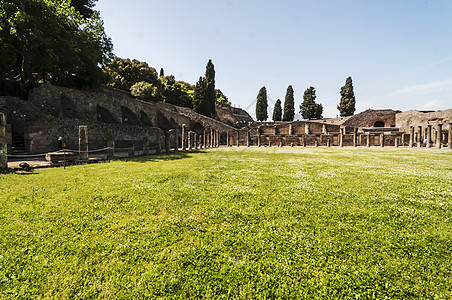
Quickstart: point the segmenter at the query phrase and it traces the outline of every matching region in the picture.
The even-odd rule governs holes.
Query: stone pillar
[[[248,129],[247,132],[247,147],[250,147],[250,133]]]
[[[274,129],[274,134],[276,137],[277,133],[277,127],[275,124]]]
[[[318,147],[319,145],[317,138],[315,138],[315,147]]]
[[[79,159],[82,160],[88,160],[88,132],[87,127],[86,125],[83,125],[79,126]]]
[[[221,143],[219,142],[221,142],[220,137],[221,137],[220,132],[219,130],[216,131],[217,143],[217,147],[220,147]]]
[[[395,147],[399,147],[399,137],[395,137]]]
[[[107,149],[107,159],[111,159],[114,157],[115,153],[115,142],[114,133],[113,129],[107,129],[106,135]]]
[[[170,133],[169,131],[165,131],[165,152],[168,153],[170,152]]]
[[[414,126],[410,126],[410,135],[409,146],[410,148],[414,146]]]
[[[428,125],[427,130],[427,136],[426,147],[429,148],[431,147],[431,133],[432,125]]]
[[[149,138],[148,134],[144,137],[143,142],[143,155],[149,155]]]
[[[442,131],[442,124],[438,124],[436,128],[437,133],[436,136],[436,147],[440,149],[441,149]]]
[[[157,145],[156,154],[160,154],[161,153],[162,143],[162,131],[160,128],[157,133]]]
[[[293,135],[293,129],[292,124],[289,124],[289,135]]]
[[[418,126],[418,132],[417,143],[417,147],[421,147],[422,141],[422,126]]]
[[[7,167],[7,148],[6,129],[6,118],[5,114],[1,113],[0,114],[0,169],[6,169]]]
[[[260,142],[261,138],[260,134],[258,134],[257,137],[257,143],[258,147],[261,147],[261,140]]]
[[[380,134],[380,147],[384,147],[384,134]]]
[[[178,152],[179,146],[179,135],[177,126],[175,130],[175,152]]]
[[[186,126],[187,125],[183,124],[182,125],[181,140],[182,147],[181,147],[183,152],[184,151],[186,150]]]
[[[357,136],[358,128],[354,128],[353,139],[353,146],[356,147],[357,145]]]
[[[452,149],[452,123],[449,123],[448,138],[448,149]]]
[[[194,133],[194,147],[197,151],[198,147],[198,135],[195,131]]]
[[[331,142],[329,138],[327,140],[327,147],[331,147]]]
[[[308,134],[310,133],[310,130],[309,123],[305,123],[305,133]]]
[[[342,129],[341,127],[341,132],[339,136],[339,146],[342,147],[343,147],[343,138]]]
[[[306,147],[307,143],[307,141],[306,140],[308,135],[306,134],[302,137],[303,139],[302,144],[303,142],[303,147]]]
[[[402,133],[401,139],[401,143],[400,144],[402,147],[405,146],[404,140],[405,142],[406,134],[404,133]]]
[[[237,147],[240,147],[240,130],[237,130]]]
[[[188,150],[192,150],[192,133],[190,130],[187,135],[188,145]]]
[[[371,135],[369,134],[367,134],[366,147],[370,147],[370,141]]]
[[[134,144],[132,143],[129,144],[128,152],[128,156],[130,157],[134,157]]]
[[[324,125],[323,123],[322,130],[323,134],[328,134],[327,128],[325,123]]]
[[[228,130],[226,133],[226,146],[229,147],[230,145],[230,139],[229,141],[230,137],[230,134]]]

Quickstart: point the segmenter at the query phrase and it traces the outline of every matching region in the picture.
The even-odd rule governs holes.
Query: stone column
[[[230,137],[230,134],[228,130],[226,133],[226,146],[229,147],[230,145],[230,139],[229,141]]]
[[[327,147],[330,147],[331,146],[331,142],[329,138],[327,140]]]
[[[370,147],[370,140],[371,136],[369,133],[367,134],[366,147]]]
[[[175,152],[178,152],[179,146],[179,140],[178,125],[175,130]]]
[[[198,147],[198,135],[195,131],[194,133],[194,147],[197,151]]]
[[[323,134],[328,134],[327,128],[325,123],[324,125],[323,123],[322,130]]]
[[[400,143],[402,147],[405,146],[405,143],[404,143],[406,135],[405,133],[402,133],[401,139],[401,143]]]
[[[187,136],[188,144],[188,150],[192,150],[192,133],[193,132],[189,131]]]
[[[395,137],[395,147],[399,147],[399,137]]]
[[[277,127],[275,124],[274,129],[274,134],[276,137],[277,133]]]
[[[181,147],[183,152],[184,151],[186,150],[186,126],[187,125],[183,124],[182,125],[181,140],[182,147]]]
[[[115,153],[115,144],[114,133],[113,129],[107,129],[106,135],[107,149],[107,159],[111,159],[114,157]]]
[[[289,124],[289,135],[293,135],[293,129],[292,124]]]
[[[237,147],[241,146],[240,145],[240,138],[239,140],[240,136],[240,132],[241,131],[237,130]]]
[[[128,156],[130,157],[134,157],[134,149],[135,151],[134,144],[132,143],[130,143],[128,149]]]
[[[452,123],[449,123],[448,138],[448,149],[452,149]]]
[[[310,133],[310,128],[309,123],[305,123],[305,133],[308,134]]]
[[[6,118],[5,114],[1,113],[0,114],[0,169],[6,169],[7,167],[7,148],[6,129]]]
[[[380,147],[384,147],[384,134],[380,134]]]
[[[418,126],[418,132],[417,143],[417,147],[421,147],[422,141],[422,126]]]
[[[306,140],[308,135],[306,134],[302,137],[303,139],[302,144],[303,142],[303,147],[306,147],[307,143],[307,141]]]
[[[414,126],[410,126],[410,134],[409,147],[413,147],[414,145]]]
[[[165,152],[168,153],[170,152],[170,131],[165,131]]]
[[[319,143],[316,136],[315,141],[315,147],[318,147],[319,145]]]
[[[427,130],[427,142],[426,147],[429,148],[431,147],[431,133],[432,125],[428,125]]]
[[[217,147],[220,147],[220,141],[221,143],[220,136],[221,138],[220,132],[218,129],[216,134],[217,138]]]
[[[88,160],[88,132],[87,127],[86,125],[83,125],[79,126],[79,159],[82,160]]]
[[[438,124],[436,128],[436,133],[437,131],[436,138],[436,147],[440,149],[441,149],[442,132],[442,124]]]
[[[247,132],[247,147],[250,147],[250,133],[248,129]]]
[[[156,154],[160,154],[161,153],[162,143],[162,131],[160,128],[157,133],[157,145]]]
[[[342,147],[343,147],[343,138],[342,129],[341,127],[341,132],[339,136],[339,146]]]
[[[358,128],[354,128],[353,139],[353,146],[356,147],[357,147],[357,136]]]

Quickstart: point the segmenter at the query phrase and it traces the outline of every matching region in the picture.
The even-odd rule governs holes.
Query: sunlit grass
[[[132,160],[36,171],[36,175],[0,175],[0,298],[229,298],[252,299],[280,298],[401,299],[452,299],[452,152],[443,150],[336,148],[251,148],[241,147],[138,158]]]

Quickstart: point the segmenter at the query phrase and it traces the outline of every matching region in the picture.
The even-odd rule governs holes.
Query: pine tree
[[[282,100],[278,99],[275,104],[275,105],[273,113],[273,118],[272,116],[273,121],[281,121],[282,114],[281,101]]]
[[[289,85],[287,89],[285,98],[284,107],[284,112],[283,121],[293,121],[295,115],[294,100],[294,93],[293,89],[291,85]]]
[[[306,119],[318,119],[322,118],[323,107],[322,104],[319,104],[315,103],[316,96],[315,93],[315,88],[313,87],[309,87],[304,93],[303,99],[304,99],[302,104],[300,106],[300,112],[303,118]]]
[[[349,116],[354,114],[355,110],[355,98],[353,88],[352,78],[348,77],[345,84],[341,89],[340,93],[341,95],[341,99],[339,104],[337,107],[340,113],[340,116],[343,117]]]
[[[268,105],[267,100],[267,93],[266,88],[264,85],[259,91],[258,96],[257,94],[256,111],[256,119],[259,121],[266,121],[268,117],[267,110]]]

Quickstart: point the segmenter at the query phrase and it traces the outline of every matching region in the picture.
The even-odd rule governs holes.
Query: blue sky
[[[433,110],[452,108],[452,0],[424,0],[333,1],[311,0],[304,1],[198,0],[133,0],[129,1],[111,0],[99,0],[96,7],[105,23],[106,32],[113,40],[115,54],[120,57],[139,59],[158,69],[163,68],[166,75],[173,74],[176,78],[193,84],[204,74],[207,61],[212,58],[216,72],[216,87],[221,89],[234,106],[244,108],[254,117],[255,101],[260,87],[266,86],[269,99],[269,117],[278,98],[284,102],[287,85],[293,85],[296,109],[298,113],[304,91],[311,86],[316,88],[317,102],[323,104],[325,117],[335,117],[339,113],[336,107],[340,99],[340,90],[348,76],[352,76],[355,91],[357,113],[366,109],[394,108],[404,111],[412,109]]]

